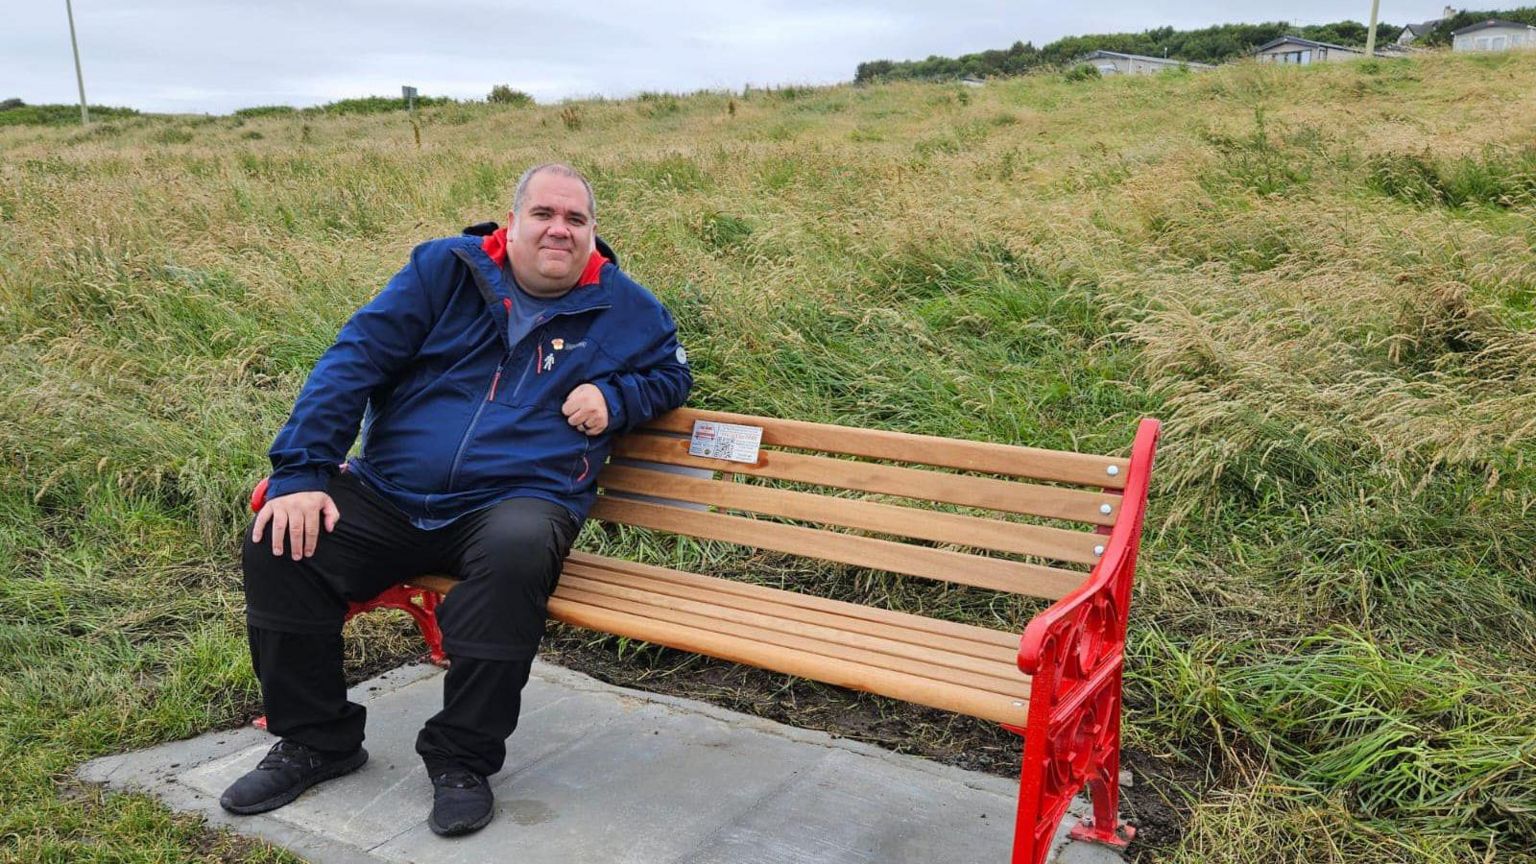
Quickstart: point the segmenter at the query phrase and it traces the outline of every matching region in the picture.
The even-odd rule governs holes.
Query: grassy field
[[[1536,336],[1536,114],[1536,55],[1362,62],[1304,69],[1233,65],[1209,73],[1071,82],[1045,74],[969,90],[941,84],[761,91],[528,107],[447,104],[424,111],[420,150],[403,115],[119,119],[87,129],[0,127],[0,833],[0,862],[283,861],[285,853],[212,833],[139,797],[102,795],[69,779],[80,761],[244,721],[258,704],[244,646],[237,554],[245,497],[308,369],[352,309],[372,295],[416,243],[504,213],[512,182],[530,162],[568,158],[595,178],[601,233],[675,311],[697,373],[694,406],[1089,451],[1124,452],[1139,415],[1167,423],[1131,626],[1126,742],[1145,781],[1180,814],[1181,828],[1137,845],[1161,862],[1536,861]],[[415,650],[401,622],[379,617],[348,648],[358,669]],[[1016,618],[1028,611],[956,603],[957,616]],[[598,641],[595,649],[644,665],[628,646]]]

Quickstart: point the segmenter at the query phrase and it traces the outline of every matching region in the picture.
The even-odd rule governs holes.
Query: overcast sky
[[[506,83],[546,102],[589,95],[626,96],[642,90],[685,91],[753,85],[848,82],[860,61],[948,56],[1007,46],[1019,39],[1041,45],[1065,35],[1278,20],[1301,24],[1369,18],[1369,0],[1341,4],[1309,0],[1199,0],[1148,2],[1101,0],[1095,4],[1017,0],[896,0],[884,3],[759,0],[738,3],[679,0],[642,4],[603,2],[559,4],[501,0],[462,4],[424,0],[134,0],[72,0],[89,102],[164,112],[226,113],[237,108],[268,104],[308,105],[361,95],[398,95],[401,84],[414,84],[423,94],[483,99],[493,84]],[[19,97],[30,103],[77,102],[64,0],[8,0],[0,28],[0,98]],[[1380,18],[1395,24],[1438,17],[1442,2],[1384,0]]]

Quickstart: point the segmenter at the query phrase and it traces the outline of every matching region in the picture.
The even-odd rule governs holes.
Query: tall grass
[[[81,759],[239,721],[257,699],[243,656],[236,554],[244,496],[313,359],[420,239],[503,214],[518,171],[537,160],[569,159],[591,174],[601,202],[599,231],[675,312],[695,365],[697,406],[1108,453],[1125,447],[1136,416],[1167,421],[1129,647],[1127,742],[1182,784],[1159,786],[1188,819],[1183,834],[1156,851],[1173,861],[1535,861],[1536,585],[1532,572],[1536,388],[1528,112],[1506,110],[1536,86],[1536,58],[1511,57],[1493,75],[1478,61],[1435,55],[1411,61],[1298,69],[1238,65],[1199,75],[1069,81],[1042,75],[971,90],[913,85],[668,95],[552,106],[437,105],[421,109],[423,148],[398,114],[266,114],[199,122],[130,117],[93,130],[0,129],[0,602],[0,859],[273,857],[259,845],[206,852],[195,828],[140,800],[81,793],[62,779]],[[1009,627],[1031,611],[829,570],[832,591]],[[744,571],[752,566],[717,548],[620,535],[587,538],[660,560],[705,560]],[[410,644],[398,622],[370,621],[352,662]]]

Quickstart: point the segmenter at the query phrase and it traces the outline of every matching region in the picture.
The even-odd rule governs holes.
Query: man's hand
[[[602,433],[608,426],[609,417],[606,400],[599,388],[590,383],[583,383],[571,391],[561,409],[569,424],[573,427],[589,436],[595,436]]]
[[[339,521],[340,513],[330,496],[326,492],[311,491],[294,493],[268,500],[256,516],[252,537],[252,542],[260,542],[265,528],[270,521],[272,553],[278,556],[284,554],[286,536],[288,542],[287,547],[294,562],[314,555],[322,522],[327,533],[331,532]]]

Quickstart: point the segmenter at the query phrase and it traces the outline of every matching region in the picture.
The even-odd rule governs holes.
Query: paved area
[[[382,861],[433,864],[620,862],[635,864],[858,864],[1006,862],[1010,855],[1017,783],[906,756],[686,700],[618,688],[540,661],[525,694],[522,724],[509,743],[507,767],[493,778],[499,812],[487,829],[464,838],[439,839],[426,827],[432,789],[413,750],[415,732],[440,702],[440,670],[430,666],[405,666],[356,687],[351,698],[367,705],[369,763],[355,774],[317,786],[286,807],[258,817],[231,817],[217,806],[217,797],[228,783],[255,764],[274,739],[253,728],[220,732],[86,764],[81,778],[122,790],[149,791],[173,808],[203,814],[210,822],[274,842],[317,864],[377,864]],[[1119,864],[1121,858],[1106,848],[1065,840],[1070,815],[1058,835],[1061,864]]]

